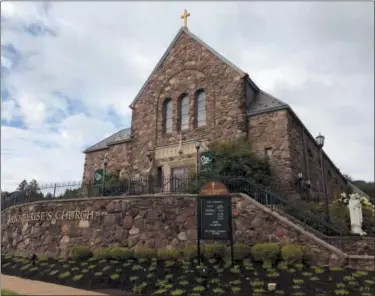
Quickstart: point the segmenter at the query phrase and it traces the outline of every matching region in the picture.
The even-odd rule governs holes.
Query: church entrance
[[[183,167],[178,167],[172,168],[171,175],[171,188],[173,192],[177,192],[185,187],[185,183],[187,186],[189,169],[188,165]]]

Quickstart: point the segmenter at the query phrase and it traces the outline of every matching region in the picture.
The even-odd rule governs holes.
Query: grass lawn
[[[288,266],[283,262],[273,265],[254,262],[249,259],[237,261],[233,267],[230,262],[225,260],[211,259],[205,260],[203,267],[197,267],[197,260],[162,260],[158,258],[134,258],[118,260],[110,259],[102,259],[93,257],[84,260],[64,259],[49,259],[45,258],[32,264],[29,258],[15,257],[7,255],[2,255],[2,272],[5,274],[60,284],[88,290],[120,289],[127,291],[133,291],[136,295],[201,296],[207,295],[218,296],[256,296],[277,295],[300,296],[348,295],[353,296],[375,296],[374,272],[360,271],[331,267],[308,266],[301,264],[296,264]],[[2,295],[14,295],[14,293],[2,290]],[[269,284],[276,284],[274,290],[269,290]]]
[[[17,293],[6,289],[1,289],[1,295],[4,296],[19,295],[21,295]]]

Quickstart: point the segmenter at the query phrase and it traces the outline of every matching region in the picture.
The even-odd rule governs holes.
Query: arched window
[[[180,112],[179,125],[179,130],[187,130],[189,127],[189,97],[185,94],[180,98],[179,105],[179,109],[180,107],[179,114]]]
[[[196,104],[196,126],[199,127],[206,125],[206,96],[204,91],[202,90],[197,93]]]
[[[163,123],[164,132],[166,133],[170,133],[172,132],[173,118],[173,111],[172,100],[169,98],[164,101],[163,112],[164,110]]]

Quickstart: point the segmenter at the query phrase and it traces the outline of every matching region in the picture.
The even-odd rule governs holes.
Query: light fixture
[[[196,149],[199,150],[200,149],[201,141],[200,140],[196,140],[195,145]]]
[[[301,180],[302,180],[303,176],[303,174],[302,173],[298,173],[298,179]]]
[[[105,152],[104,157],[104,161],[103,159],[104,165],[107,165],[108,161],[108,152]]]
[[[316,137],[316,141],[319,148],[322,148],[324,145],[325,137],[319,133],[320,134]]]

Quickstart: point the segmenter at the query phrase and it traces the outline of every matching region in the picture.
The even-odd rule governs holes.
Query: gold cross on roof
[[[184,27],[188,28],[187,27],[187,19],[190,15],[190,13],[188,13],[186,9],[184,9],[184,13],[181,15],[181,19],[185,20],[184,21]]]

